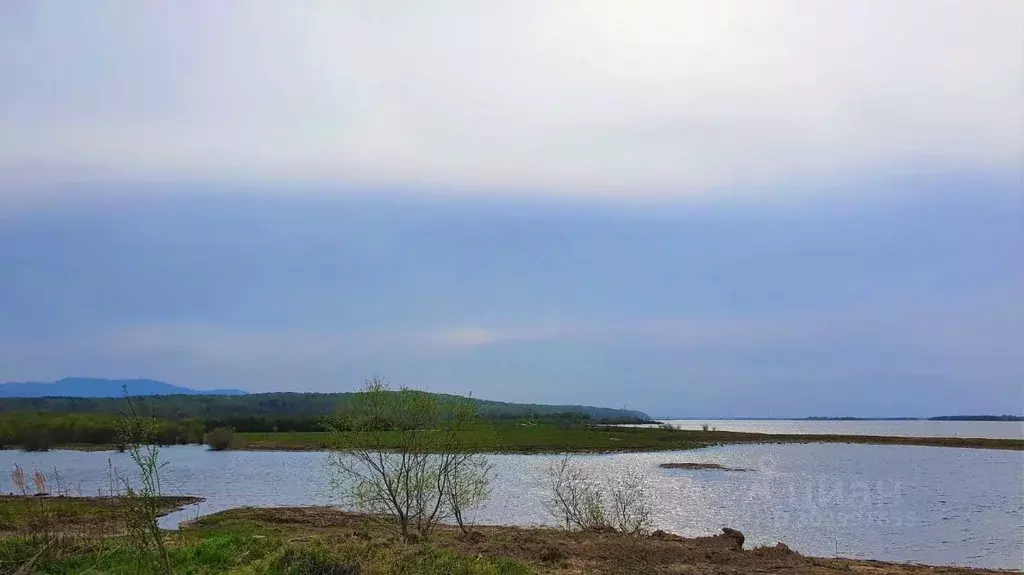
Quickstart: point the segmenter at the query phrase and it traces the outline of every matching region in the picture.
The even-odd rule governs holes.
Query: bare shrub
[[[469,533],[465,511],[478,505],[487,499],[490,495],[493,476],[493,467],[484,454],[464,453],[454,457],[449,468],[443,488],[445,493],[446,502],[457,524],[464,533]]]
[[[559,459],[552,462],[547,469],[548,487],[550,491],[550,499],[545,502],[548,512],[563,523],[566,529],[577,529],[588,530],[607,526],[604,502],[600,486],[593,482],[579,463],[569,453]]]
[[[567,529],[593,530],[611,528],[624,533],[636,536],[646,535],[652,527],[653,511],[644,475],[636,470],[628,470],[617,480],[611,480],[602,485],[592,479],[580,463],[569,453],[549,465],[547,472],[549,498],[545,503],[548,512]]]
[[[385,380],[375,377],[353,398],[346,411],[332,422],[331,463],[336,472],[334,485],[346,495],[357,509],[368,513],[390,517],[404,539],[411,540],[427,537],[437,523],[454,515],[465,530],[463,511],[487,498],[492,469],[483,454],[470,454],[473,438],[486,431],[479,419],[474,401],[462,398],[444,398],[407,388],[391,390]]]
[[[653,522],[653,512],[644,474],[636,470],[628,469],[624,475],[610,487],[610,507],[609,518],[612,525],[616,530],[636,536],[644,536],[650,533]]]

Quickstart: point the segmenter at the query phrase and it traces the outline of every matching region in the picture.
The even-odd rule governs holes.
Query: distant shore
[[[1024,439],[945,437],[908,437],[830,434],[769,434],[710,430],[706,431],[618,426],[562,427],[546,425],[504,426],[464,446],[465,451],[476,452],[534,454],[572,452],[587,453],[641,452],[689,450],[721,445],[754,444],[793,444],[826,443],[918,446],[1010,450],[1024,450]],[[330,449],[333,435],[329,432],[261,432],[257,433],[235,433],[227,449],[255,451],[316,451]],[[102,450],[115,448],[109,444],[78,444],[51,444],[50,449]],[[19,446],[9,445],[13,450]]]
[[[493,441],[472,446],[473,451],[504,453],[614,452],[633,451],[667,451],[697,449],[711,446],[740,444],[827,443],[922,446],[1009,450],[1024,450],[1024,439],[969,438],[953,437],[896,437],[890,436],[769,434],[740,432],[650,429],[601,427],[587,430],[566,430],[559,434],[557,429],[545,435],[542,442],[526,434],[511,433],[497,436]],[[291,451],[321,450],[329,446],[330,433],[313,433],[300,434],[280,433],[237,434],[238,443],[231,448],[244,450]]]

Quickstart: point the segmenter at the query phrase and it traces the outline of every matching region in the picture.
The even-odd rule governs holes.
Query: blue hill
[[[179,394],[192,395],[247,395],[246,391],[235,389],[198,390],[174,385],[159,381],[146,379],[112,379],[69,377],[53,382],[15,382],[0,384],[0,397],[5,398],[32,397],[88,397],[92,398],[119,397],[124,395],[124,386],[131,396],[175,395]]]

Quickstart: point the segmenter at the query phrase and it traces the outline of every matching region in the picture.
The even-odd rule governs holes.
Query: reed
[[[17,464],[16,463],[11,473],[12,481],[16,493],[20,493],[22,495],[28,495],[28,489],[24,469]]]

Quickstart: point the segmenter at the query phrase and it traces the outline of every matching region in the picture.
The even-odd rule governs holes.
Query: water
[[[945,421],[911,420],[883,421],[874,420],[850,421],[776,420],[667,420],[660,420],[682,429],[699,430],[704,425],[724,431],[781,434],[822,434],[918,437],[944,437],[1024,439],[1024,422],[974,421]]]
[[[688,536],[713,534],[725,525],[745,532],[749,546],[784,542],[802,553],[819,556],[841,555],[849,557],[1000,568],[1024,569],[1024,452],[929,447],[811,444],[803,445],[736,445],[681,452],[635,453],[585,456],[580,459],[596,478],[613,478],[629,467],[644,471],[653,495],[657,527]],[[331,487],[325,452],[211,452],[195,445],[164,448],[160,453],[167,464],[162,476],[166,493],[204,496],[206,501],[164,519],[164,526],[173,527],[183,520],[238,506],[283,506],[341,504]],[[491,498],[473,517],[480,523],[531,525],[551,523],[542,506],[544,468],[555,456],[523,455],[493,455],[497,478]],[[73,494],[94,495],[107,489],[108,460],[122,473],[130,472],[131,463],[123,453],[59,451],[42,453],[0,452],[0,467],[11,469],[16,462],[29,471],[59,469]],[[712,462],[751,470],[746,472],[668,470],[658,468],[659,462]]]

